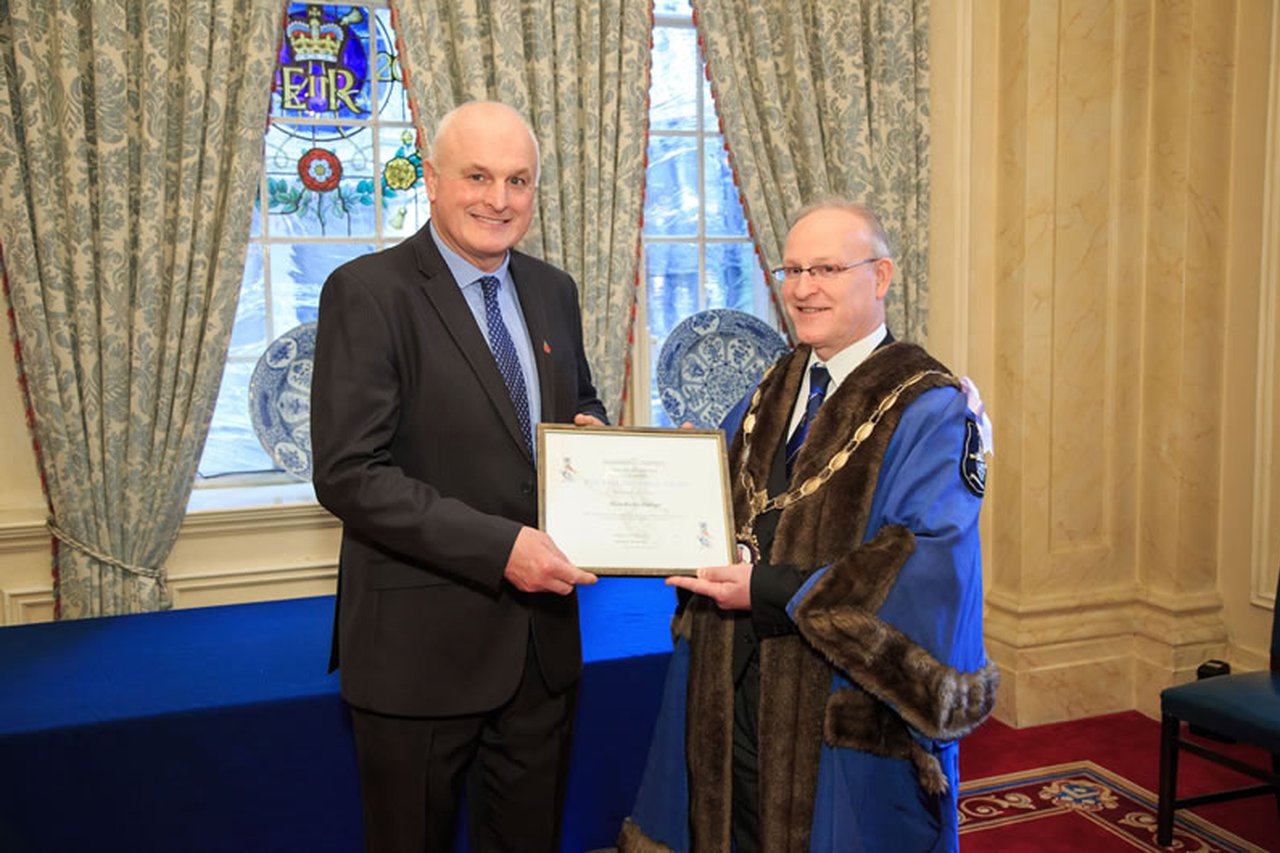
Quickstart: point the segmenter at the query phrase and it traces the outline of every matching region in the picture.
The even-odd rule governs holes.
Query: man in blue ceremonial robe
[[[958,379],[917,345],[894,341],[885,326],[884,302],[894,270],[885,231],[874,211],[839,199],[810,205],[797,215],[786,241],[781,292],[799,343],[726,418],[735,521],[743,562],[667,580],[684,591],[673,626],[676,641],[663,704],[641,790],[619,840],[623,853],[663,852],[957,851],[958,742],[992,711],[999,676],[983,645],[981,560],[978,521],[986,477],[981,425]]]

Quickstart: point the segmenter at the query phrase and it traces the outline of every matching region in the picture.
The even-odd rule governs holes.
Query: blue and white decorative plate
[[[249,409],[254,430],[261,444],[277,465],[298,479],[310,481],[312,472],[312,450],[310,430],[310,390],[317,323],[312,322],[300,325],[283,334],[269,345],[254,369],[249,386]]]
[[[662,347],[657,364],[657,381],[663,407],[673,422],[678,425],[687,421],[700,428],[717,428],[724,417],[748,390],[752,388],[770,365],[789,348],[785,339],[765,322],[749,314],[731,309],[711,309],[691,315],[673,329]]]

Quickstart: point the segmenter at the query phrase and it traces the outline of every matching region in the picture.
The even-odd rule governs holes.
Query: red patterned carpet
[[[1160,848],[1155,842],[1156,781],[1158,774],[1159,723],[1133,711],[1076,721],[1015,730],[993,719],[964,741],[961,752],[961,849],[966,853],[1083,851],[1106,853],[1110,851],[1280,851],[1280,817],[1275,800],[1266,796],[1178,812],[1173,848]],[[1250,779],[1185,753],[1180,760],[1179,793],[1183,795],[1248,784]],[[1245,747],[1232,747],[1239,757],[1261,762],[1265,754]]]
[[[1088,761],[1051,766],[962,784],[959,804],[962,850],[1099,851],[1115,849],[1153,851],[1165,850],[1156,843],[1156,795]],[[1206,853],[1266,853],[1263,849],[1193,814],[1179,815],[1174,830],[1173,849]]]

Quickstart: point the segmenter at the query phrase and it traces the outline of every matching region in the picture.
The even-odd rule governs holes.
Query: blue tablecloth
[[[349,719],[338,694],[337,676],[326,673],[333,598],[322,597],[0,628],[0,852],[23,853],[42,851],[359,851],[359,802]],[[581,590],[585,667],[580,690],[562,850],[578,852],[611,845],[639,780],[670,647],[668,624],[674,598],[658,579],[606,578]]]

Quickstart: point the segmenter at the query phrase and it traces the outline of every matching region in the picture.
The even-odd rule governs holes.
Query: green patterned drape
[[[896,335],[921,342],[926,339],[928,248],[928,0],[692,0],[720,118],[754,237],[769,267],[780,265],[788,218],[804,203],[829,194],[847,195],[871,205],[881,214],[893,243],[898,267],[887,304],[889,325]]]
[[[163,566],[177,536],[218,391],[243,268],[283,3],[271,0],[0,0],[0,233],[16,329],[55,540],[55,584],[60,618],[155,610],[169,605]]]
[[[417,124],[427,140],[446,111],[467,100],[490,99],[505,102],[528,116],[541,144],[541,180],[534,223],[521,248],[569,271],[579,283],[587,353],[600,395],[613,419],[621,412],[635,296],[646,150],[649,45],[652,23],[647,0],[400,0],[392,3]]]

